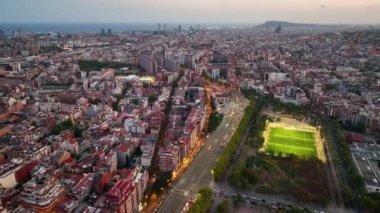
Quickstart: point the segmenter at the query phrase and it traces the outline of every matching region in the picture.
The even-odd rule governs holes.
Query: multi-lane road
[[[211,170],[215,166],[217,158],[223,150],[222,144],[228,141],[236,129],[243,115],[244,110],[248,103],[246,99],[238,95],[233,95],[231,99],[229,112],[227,112],[218,128],[211,134],[207,138],[203,147],[195,157],[189,167],[173,185],[169,193],[165,198],[158,210],[158,212],[167,213],[167,212],[174,213],[180,212],[186,203],[190,198],[194,198],[199,189],[205,186],[210,186],[214,185]]]

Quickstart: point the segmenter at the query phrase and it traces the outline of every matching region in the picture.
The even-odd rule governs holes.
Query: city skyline
[[[298,212],[302,213],[347,212],[380,212],[380,12],[380,0],[95,0],[1,0],[0,25],[0,213],[14,212],[121,213]]]
[[[157,22],[178,23],[261,23],[270,20],[277,20],[304,23],[335,24],[378,24],[380,19],[380,2],[375,0],[353,1],[349,1],[337,0],[333,1],[327,0],[312,0],[308,1],[294,0],[273,0],[264,2],[253,0],[240,0],[236,1],[228,0],[209,0],[206,5],[205,1],[195,0],[181,0],[177,1],[173,0],[161,0],[159,1],[147,0],[136,1],[132,0],[113,0],[107,1],[103,0],[57,1],[38,0],[31,2],[23,0],[10,1],[2,2],[3,11],[0,15],[0,23],[152,23]]]

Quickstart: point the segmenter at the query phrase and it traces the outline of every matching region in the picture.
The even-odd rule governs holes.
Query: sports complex
[[[326,162],[323,146],[323,142],[321,139],[320,132],[319,128],[314,127],[304,123],[288,119],[288,122],[266,122],[266,127],[264,133],[264,144],[260,151],[272,155],[286,157],[292,154],[302,158],[318,158],[324,162]]]

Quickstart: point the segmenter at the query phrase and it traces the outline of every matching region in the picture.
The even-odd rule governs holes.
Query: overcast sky
[[[82,23],[86,22],[95,23],[109,23],[114,22],[118,23],[143,22],[156,23],[161,22],[186,23],[212,22],[223,23],[259,23],[269,20],[276,20],[309,23],[344,24],[380,23],[380,0],[0,0],[0,22],[5,23],[25,23],[36,22],[43,23],[47,22],[52,23],[58,22],[67,23],[77,22]]]

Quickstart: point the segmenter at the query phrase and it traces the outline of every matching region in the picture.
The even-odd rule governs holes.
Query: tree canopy
[[[213,194],[212,190],[208,187],[203,187],[198,193],[195,203],[190,207],[189,212],[190,213],[207,213],[209,210],[212,204],[213,200]]]

